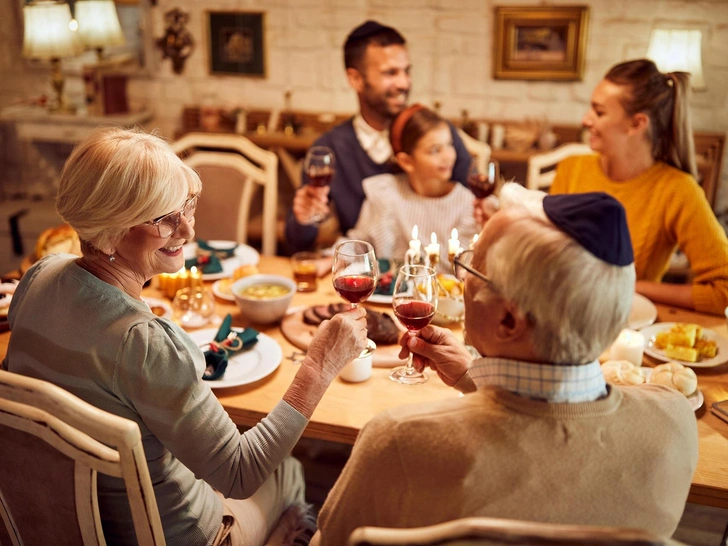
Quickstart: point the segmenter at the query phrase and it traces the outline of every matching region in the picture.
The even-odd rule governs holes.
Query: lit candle
[[[191,280],[190,286],[194,287],[198,286],[202,286],[202,272],[195,267],[197,266],[192,266],[190,270],[190,274]]]
[[[439,262],[440,246],[437,242],[437,237],[435,232],[431,232],[431,243],[426,247],[426,251],[429,263],[429,266],[435,268]]]
[[[625,360],[630,362],[637,366],[641,366],[645,344],[645,338],[642,333],[634,330],[624,329],[620,333],[617,339],[612,345],[609,352],[610,360]]]
[[[477,232],[473,237],[469,247],[471,250],[475,248],[474,247],[479,237],[479,235]]]
[[[453,228],[451,232],[451,237],[448,241],[448,254],[456,254],[460,246],[460,242],[458,238],[458,233],[457,228]]]
[[[409,249],[415,252],[419,253],[421,250],[421,242],[418,237],[418,226],[414,224],[412,231],[412,237],[409,243]]]

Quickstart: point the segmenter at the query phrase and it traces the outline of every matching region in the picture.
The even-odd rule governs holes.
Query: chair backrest
[[[538,154],[531,155],[528,160],[526,183],[527,189],[534,189],[547,190],[551,185],[555,177],[555,166],[562,160],[570,156],[583,155],[594,153],[588,145],[581,143],[566,143],[552,150]],[[543,169],[551,169],[546,171]]]
[[[263,209],[262,254],[275,255],[277,236],[276,231],[278,188],[278,159],[275,153],[262,149],[243,136],[230,134],[190,133],[172,144],[173,150],[190,166],[196,169],[203,181],[203,192],[198,204],[195,228],[199,236],[205,239],[232,239],[240,243],[247,243],[247,238],[251,204],[259,187],[263,187]]]
[[[97,489],[97,472],[124,479],[139,546],[163,546],[165,542],[158,508],[145,457],[138,425],[132,421],[98,409],[59,387],[44,381],[0,370],[0,514],[12,546],[42,544],[105,545],[99,512]]]
[[[348,542],[349,546],[409,546],[524,545],[542,545],[597,546],[601,545],[632,546],[655,546],[667,544],[680,544],[673,541],[668,542],[643,530],[633,529],[542,523],[483,517],[470,517],[425,527],[404,529],[369,527],[361,527],[353,531]]]
[[[488,162],[490,161],[491,153],[491,147],[486,143],[478,140],[465,133],[462,129],[458,128],[458,134],[462,140],[465,147],[476,163],[479,173],[488,173]]]

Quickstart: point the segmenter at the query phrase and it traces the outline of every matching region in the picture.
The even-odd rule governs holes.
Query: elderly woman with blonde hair
[[[162,139],[139,131],[101,129],[77,146],[62,171],[57,200],[58,213],[80,234],[83,256],[51,255],[39,261],[24,276],[14,296],[9,316],[12,335],[3,367],[9,371],[51,381],[99,408],[132,420],[139,425],[167,543],[197,545],[261,545],[285,511],[290,515],[303,501],[303,480],[300,464],[288,456],[328,386],[341,367],[361,352],[366,342],[366,324],[363,310],[352,310],[322,324],[294,380],[276,407],[255,427],[241,434],[202,378],[205,365],[203,352],[182,329],[167,319],[156,317],[140,298],[144,283],[154,275],[178,271],[183,265],[182,245],[194,236],[194,213],[202,183],[196,173],[182,162]],[[129,507],[121,479],[98,477],[99,506],[108,544],[130,544],[135,542]]]

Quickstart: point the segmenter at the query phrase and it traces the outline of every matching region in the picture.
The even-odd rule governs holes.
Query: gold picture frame
[[[493,74],[495,79],[541,80],[574,81],[581,80],[583,76],[589,14],[589,7],[579,6],[495,7],[495,32]]]

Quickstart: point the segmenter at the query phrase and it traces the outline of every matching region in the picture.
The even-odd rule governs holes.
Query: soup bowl
[[[296,291],[296,284],[292,279],[279,275],[261,274],[240,278],[232,284],[231,289],[235,301],[243,316],[252,322],[260,324],[268,324],[276,322],[282,319]]]

